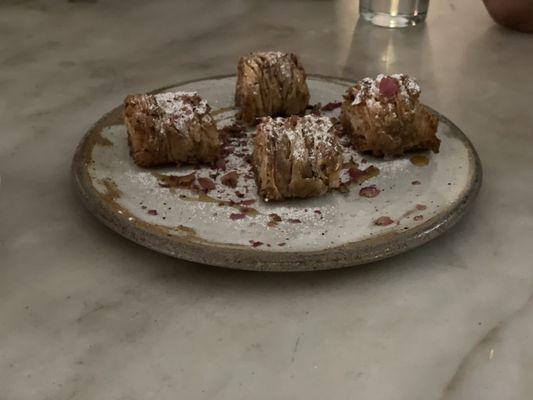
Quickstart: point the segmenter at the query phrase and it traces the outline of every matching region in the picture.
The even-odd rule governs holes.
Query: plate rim
[[[140,221],[132,222],[109,204],[95,188],[87,170],[87,152],[95,146],[90,139],[98,134],[105,127],[117,122],[117,113],[121,116],[122,105],[118,105],[102,116],[88,129],[79,142],[72,160],[71,169],[74,186],[85,207],[105,225],[122,236],[144,247],[177,258],[193,262],[227,268],[260,271],[291,272],[333,269],[359,265],[391,257],[423,245],[448,230],[457,223],[472,205],[480,189],[483,175],[481,161],[473,144],[461,129],[449,119],[426,104],[428,109],[457,133],[456,137],[464,144],[468,151],[473,167],[465,190],[452,207],[436,215],[419,225],[401,232],[392,232],[358,241],[345,243],[328,249],[305,251],[272,251],[245,246],[214,242],[182,236],[164,234],[155,229],[156,225]],[[147,93],[156,93],[195,82],[236,77],[235,73],[182,81],[153,90]],[[349,85],[355,81],[347,79],[317,74],[307,74],[309,78]]]

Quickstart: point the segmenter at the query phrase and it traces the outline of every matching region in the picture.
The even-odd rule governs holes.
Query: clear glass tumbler
[[[360,15],[366,20],[375,25],[392,28],[398,28],[412,26],[424,21],[426,17],[429,5],[429,0],[360,0]]]

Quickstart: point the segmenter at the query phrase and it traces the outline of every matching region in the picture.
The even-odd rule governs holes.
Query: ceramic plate
[[[438,135],[442,142],[439,154],[425,152],[391,160],[364,157],[352,151],[346,155],[346,168],[357,166],[356,171],[366,171],[359,183],[353,183],[347,193],[336,192],[317,198],[276,203],[265,203],[257,198],[255,182],[249,173],[249,167],[241,158],[230,156],[226,171],[235,169],[239,171],[238,187],[230,188],[221,184],[215,170],[205,167],[194,171],[199,176],[211,177],[217,187],[203,196],[185,189],[164,187],[165,176],[189,174],[193,169],[172,167],[152,169],[139,169],[129,156],[126,130],[121,119],[121,107],[117,107],[97,122],[80,143],[73,160],[73,173],[76,186],[85,205],[107,226],[136,243],[171,256],[200,263],[232,268],[275,271],[299,271],[337,268],[365,263],[395,255],[425,243],[450,228],[464,213],[473,202],[481,183],[481,165],[475,150],[464,134],[448,119],[433,111],[440,119]],[[231,76],[178,84],[161,90],[195,90],[210,103],[220,128],[232,122],[235,77]],[[312,103],[326,103],[339,100],[351,82],[311,75],[308,79]],[[343,171],[343,180],[350,180],[349,171]],[[244,153],[250,149],[245,146],[234,151]]]

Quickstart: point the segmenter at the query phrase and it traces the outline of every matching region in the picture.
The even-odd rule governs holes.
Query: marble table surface
[[[0,400],[122,399],[127,400],[168,399],[408,399],[533,399],[533,114],[531,110],[533,36],[508,31],[492,24],[480,1],[432,0],[427,25],[396,31],[372,27],[357,20],[357,1],[339,0],[114,1],[94,0],[2,0],[0,10]],[[478,149],[484,168],[484,183],[474,208],[457,226],[437,240],[396,258],[356,268],[312,273],[276,274],[224,270],[172,259],[137,246],[103,227],[83,208],[72,189],[69,169],[73,151],[87,127],[129,93],[144,91],[179,81],[234,72],[238,56],[259,48],[297,51],[309,72],[354,79],[383,72],[407,72],[420,78],[426,103],[453,119],[467,134]]]

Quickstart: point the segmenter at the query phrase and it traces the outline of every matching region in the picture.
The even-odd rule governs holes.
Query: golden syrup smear
[[[427,156],[423,155],[414,155],[410,157],[410,161],[413,165],[420,166],[424,166],[428,164],[429,163],[429,159]]]

